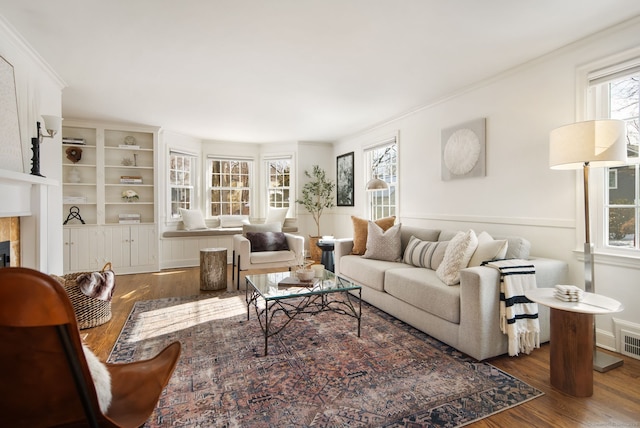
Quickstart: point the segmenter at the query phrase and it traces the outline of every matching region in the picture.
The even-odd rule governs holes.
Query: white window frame
[[[399,195],[398,182],[397,178],[400,170],[399,163],[399,140],[397,134],[396,135],[382,139],[376,143],[368,146],[363,149],[364,168],[364,183],[367,183],[376,173],[379,178],[385,181],[389,184],[389,189],[382,191],[366,191],[366,195],[367,217],[374,220],[392,215],[399,218]],[[390,166],[386,164],[374,166],[372,155],[375,151],[392,145],[396,145],[395,164]],[[375,200],[384,195],[393,195],[393,202],[381,205],[382,212],[378,212]]]
[[[576,86],[577,84],[576,121],[605,118],[609,116],[609,100],[608,89],[604,85],[594,86],[594,83],[610,80],[616,77],[631,74],[632,70],[640,69],[640,48],[636,48],[581,67],[577,71]],[[595,221],[592,225],[595,229],[595,234],[593,241],[597,252],[601,254],[640,259],[640,251],[636,248],[624,248],[607,245],[609,219],[608,212],[609,168],[590,168],[590,199],[596,203],[591,205],[590,215]],[[582,233],[577,233],[578,239],[584,235],[584,220],[579,218],[577,228]],[[628,165],[638,164],[638,160],[629,159]],[[577,195],[582,196],[582,186],[577,191]],[[577,177],[577,182],[581,182],[581,177]],[[640,239],[640,235],[636,234],[636,239]],[[638,224],[636,224],[636,233],[638,230]],[[580,176],[583,171],[579,171]]]
[[[270,196],[272,191],[276,191],[280,189],[287,189],[289,196],[286,207],[288,207],[287,217],[294,217],[294,213],[292,209],[295,205],[295,188],[294,183],[295,171],[293,157],[292,155],[275,155],[273,156],[267,156],[263,158],[265,189],[264,195],[266,201],[264,205],[265,207],[265,213],[268,213],[269,207],[271,207],[271,201]],[[289,186],[283,186],[271,187],[271,176],[270,171],[272,162],[282,162],[289,162]],[[284,207],[285,205],[277,205],[277,207]]]
[[[167,169],[168,173],[167,180],[167,202],[166,206],[167,218],[170,221],[179,221],[181,218],[179,211],[173,213],[173,189],[183,189],[191,191],[191,200],[187,203],[180,203],[176,201],[180,206],[177,208],[198,209],[198,185],[200,178],[198,173],[199,157],[197,154],[182,150],[170,148],[167,160]],[[190,158],[190,170],[188,171],[190,175],[190,185],[175,185],[172,183],[171,174],[173,170],[177,174],[181,172],[185,174],[185,170],[180,171],[173,168],[171,162],[173,156],[181,156],[185,158]]]
[[[212,166],[214,161],[231,162],[248,162],[248,167],[249,185],[244,189],[249,192],[248,209],[247,215],[251,216],[252,210],[252,204],[255,203],[255,169],[255,162],[254,158],[246,157],[233,157],[225,156],[209,155],[207,158],[205,181],[206,197],[205,196],[206,204],[206,218],[217,218],[218,214],[212,214],[211,207],[213,203],[211,196],[214,187],[212,184],[212,179],[213,173]],[[225,190],[237,189],[232,187],[220,186],[221,189]],[[233,214],[230,212],[223,212],[220,214]]]

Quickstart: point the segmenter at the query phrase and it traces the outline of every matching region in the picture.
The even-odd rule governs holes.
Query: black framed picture
[[[337,206],[354,206],[354,152],[351,152],[337,157],[336,172],[337,170]]]

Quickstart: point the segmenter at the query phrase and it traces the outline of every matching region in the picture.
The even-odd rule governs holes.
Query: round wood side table
[[[555,288],[539,288],[525,291],[525,296],[532,301],[550,307],[550,380],[552,386],[568,394],[578,397],[590,397],[593,393],[593,357],[595,348],[594,337],[594,315],[621,312],[624,308],[621,303],[613,299],[598,294],[584,292],[581,302],[566,302],[554,297]]]
[[[227,287],[227,248],[205,248],[200,250],[200,290],[220,290]]]

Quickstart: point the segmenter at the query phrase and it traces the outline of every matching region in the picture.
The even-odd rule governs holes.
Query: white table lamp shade
[[[555,169],[581,169],[587,161],[592,167],[607,167],[624,165],[627,159],[626,148],[626,128],[623,120],[604,119],[573,123],[553,130],[550,134],[550,168]]]

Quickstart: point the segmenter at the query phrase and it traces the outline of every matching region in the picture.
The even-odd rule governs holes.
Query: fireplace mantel
[[[44,177],[37,176],[13,171],[0,169],[0,194],[2,198],[2,203],[0,203],[0,217],[19,217],[32,215],[32,193],[31,189],[33,185],[43,186],[58,185],[58,181]]]
[[[0,170],[0,217],[20,217],[20,256],[21,266],[32,268],[49,273],[51,270],[49,264],[49,252],[57,250],[57,231],[51,229],[49,222],[49,194],[51,190],[59,186],[58,180],[7,170]]]

